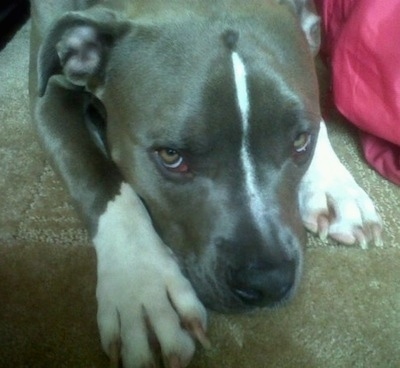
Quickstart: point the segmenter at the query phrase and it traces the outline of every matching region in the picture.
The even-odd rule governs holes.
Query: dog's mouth
[[[238,270],[232,271],[228,283],[229,288],[234,297],[240,300],[241,303],[249,307],[257,307],[272,306],[280,303],[289,297],[295,285],[295,274],[296,266],[294,261],[285,261],[278,264],[270,265],[260,268],[250,267]]]
[[[227,313],[236,313],[249,312],[257,309],[266,308],[278,308],[288,303],[293,297],[297,288],[295,284],[287,286],[276,292],[266,295],[265,292],[258,289],[238,289],[229,289],[229,287],[223,287],[217,290],[203,289],[205,288],[194,283],[194,287],[201,301],[207,308],[218,312]]]
[[[260,308],[274,308],[282,306],[291,300],[296,293],[301,275],[301,259],[299,256],[297,260],[284,261],[278,264],[267,264],[262,267],[254,267],[254,265],[243,269],[233,269],[220,264],[215,267],[215,263],[198,265],[200,263],[185,262],[184,272],[191,282],[198,296],[204,305],[208,308],[219,312],[228,313],[245,312]]]

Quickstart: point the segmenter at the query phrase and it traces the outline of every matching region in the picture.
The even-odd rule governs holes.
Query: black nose
[[[293,287],[295,280],[295,276],[296,266],[294,261],[285,261],[278,263],[256,266],[251,264],[245,267],[232,272],[230,283],[231,290],[236,296],[240,298],[242,302],[250,306],[265,306],[269,304],[273,304],[282,300],[288,295]]]

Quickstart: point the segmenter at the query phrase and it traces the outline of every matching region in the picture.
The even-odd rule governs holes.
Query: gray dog
[[[330,145],[320,111],[317,82],[313,58],[319,47],[319,21],[310,0],[50,0],[32,1],[32,31],[30,85],[32,117],[43,145],[87,224],[98,257],[98,322],[103,347],[115,365],[121,357],[124,367],[155,367],[160,355],[168,367],[185,367],[193,357],[196,339],[207,346],[205,306],[220,311],[240,311],[263,306],[277,306],[290,299],[298,287],[302,269],[302,248],[305,242],[305,227],[323,237],[331,236],[344,243],[380,241],[381,222],[370,199],[338,160]]]

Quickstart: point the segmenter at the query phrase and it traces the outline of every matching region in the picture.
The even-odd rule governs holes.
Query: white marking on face
[[[265,208],[263,200],[260,194],[261,190],[257,185],[256,176],[256,172],[253,159],[249,150],[249,125],[250,103],[247,82],[247,75],[245,65],[237,52],[232,52],[232,58],[237,98],[238,105],[241,116],[243,133],[242,135],[241,160],[245,176],[246,189],[249,200],[251,212],[257,224],[261,225],[263,216],[265,213]]]
[[[239,55],[235,52],[233,52],[232,57],[234,72],[235,82],[238,102],[240,111],[242,115],[242,121],[244,128],[245,133],[247,133],[248,127],[248,117],[250,108],[249,103],[249,98],[247,86],[247,78],[246,80],[247,75],[246,70],[244,64]]]

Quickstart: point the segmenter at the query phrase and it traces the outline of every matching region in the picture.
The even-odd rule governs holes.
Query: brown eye
[[[166,148],[158,151],[158,154],[161,160],[163,165],[168,168],[176,168],[182,163],[183,159],[181,155],[175,150],[173,149]]]
[[[306,152],[311,142],[311,134],[306,132],[299,134],[293,144],[293,146],[295,150],[296,153],[302,153]]]
[[[180,173],[186,173],[188,170],[188,166],[185,162],[184,158],[177,150],[169,148],[163,148],[156,150],[161,165],[170,171]]]

